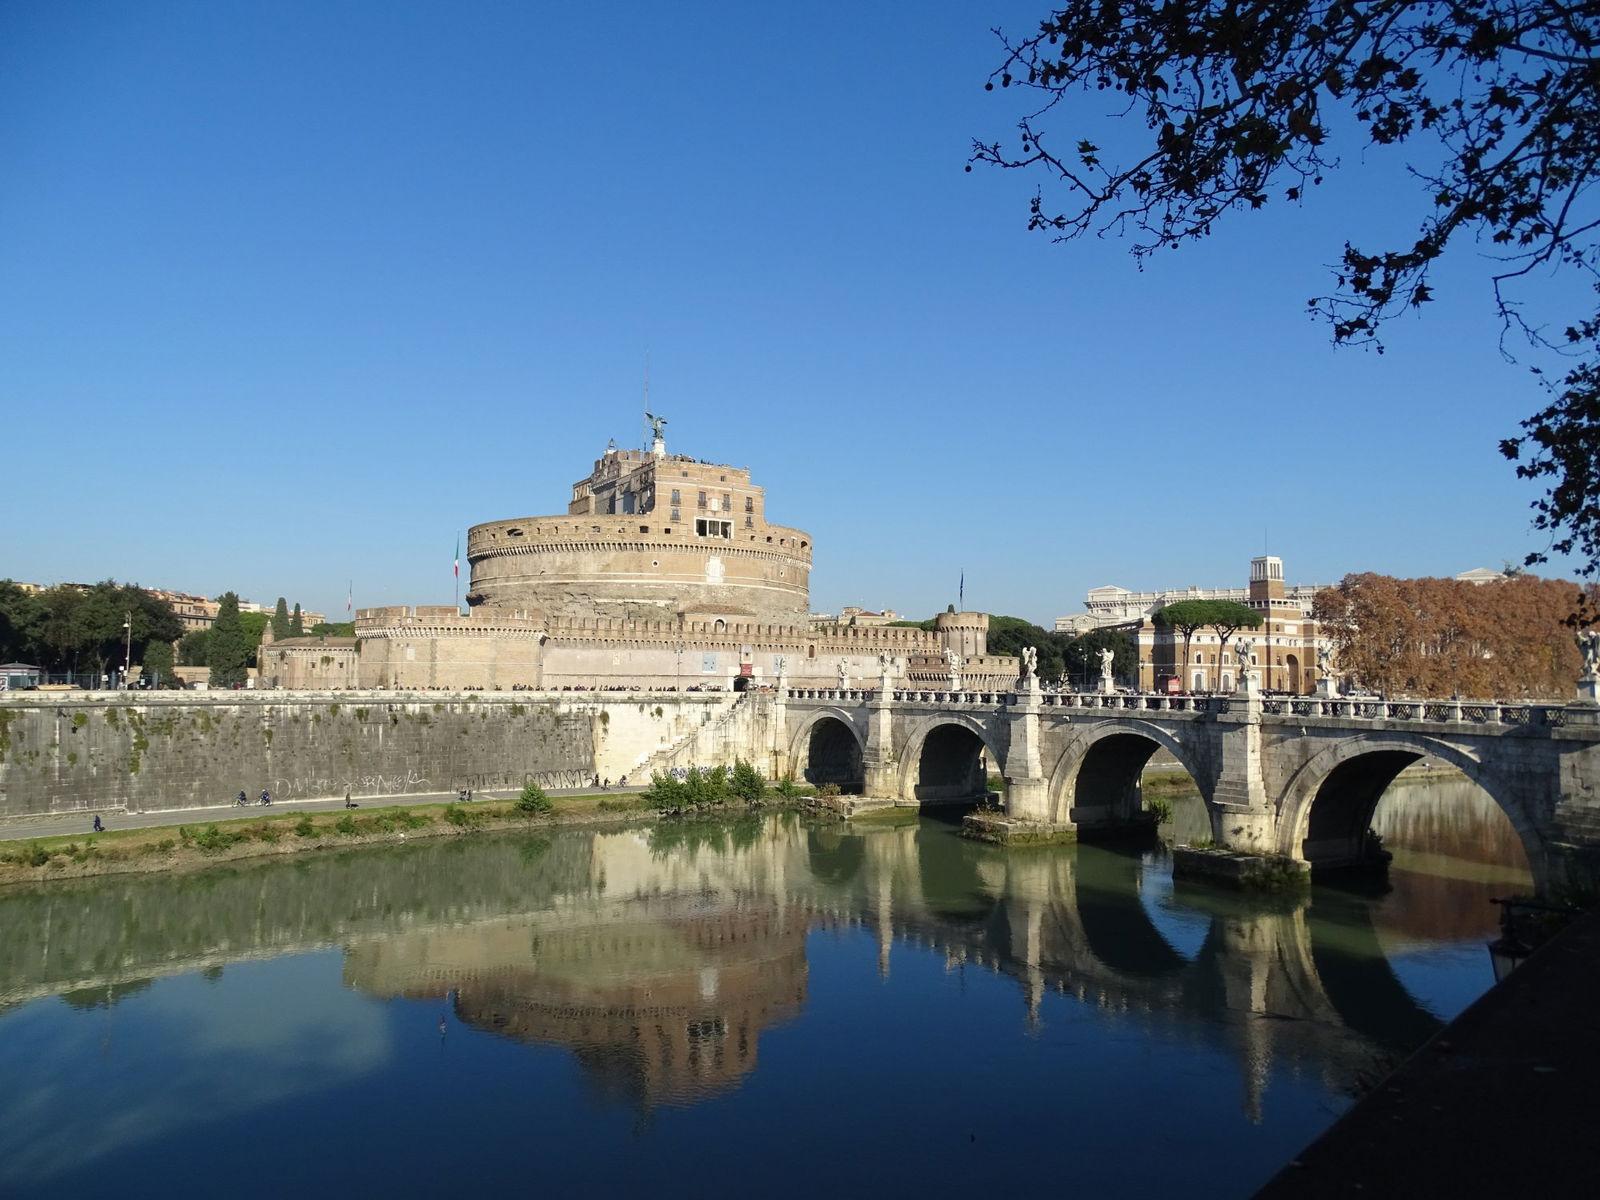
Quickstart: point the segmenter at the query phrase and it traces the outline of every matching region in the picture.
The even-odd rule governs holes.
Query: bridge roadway
[[[1387,785],[1408,765],[1424,758],[1455,767],[1492,797],[1519,832],[1539,889],[1592,889],[1600,879],[1600,705],[1262,696],[1255,686],[1224,696],[1046,693],[1035,687],[1011,692],[951,692],[899,687],[886,675],[876,689],[779,689],[772,694],[775,761],[807,779],[906,803],[982,795],[986,770],[1003,776],[1005,816],[1019,828],[1068,835],[1140,821],[1140,773],[1157,750],[1166,750],[1188,771],[1205,800],[1216,845],[1245,852],[1283,855],[1318,867],[1358,865],[1376,854],[1369,831],[1372,814]]]

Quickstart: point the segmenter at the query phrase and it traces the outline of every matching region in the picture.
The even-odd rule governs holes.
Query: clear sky
[[[990,25],[1025,29],[1048,5],[354,3],[73,3],[0,3],[0,410],[7,477],[0,498],[0,575],[45,582],[113,577],[215,595],[226,589],[342,615],[348,579],[358,604],[449,601],[455,539],[473,522],[558,511],[609,439],[638,443],[644,361],[672,450],[748,466],[768,489],[769,517],[815,534],[814,609],[854,603],[923,615],[953,600],[964,569],[968,605],[1043,620],[1077,608],[1090,586],[1238,585],[1265,543],[1295,582],[1330,581],[1354,570],[1440,575],[1516,559],[1549,541],[1529,528],[1530,485],[1517,481],[1495,445],[1543,401],[1524,370],[1502,362],[1481,262],[1459,255],[1438,276],[1439,302],[1393,329],[1386,356],[1339,349],[1302,312],[1347,238],[1410,231],[1420,210],[1397,160],[1359,155],[1308,204],[1232,219],[1218,236],[1139,269],[1115,241],[1056,246],[1024,229],[1035,178],[963,168],[971,137],[1004,138],[1022,98],[981,87],[998,57]]]

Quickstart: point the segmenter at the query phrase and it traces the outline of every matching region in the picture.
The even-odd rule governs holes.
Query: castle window
[[[674,507],[671,509],[670,516],[671,520],[676,521],[681,520],[681,511],[678,507]],[[670,530],[666,531],[670,533]]]
[[[698,507],[702,509],[707,508],[707,495],[705,491],[698,491]]]
[[[648,525],[639,525],[639,532],[643,534],[647,534],[651,531]]]
[[[671,494],[671,504],[677,507],[680,503],[680,493],[678,489],[672,489]]]
[[[732,532],[732,522],[728,521],[700,518],[696,522],[696,535],[700,537],[717,537],[731,540]]]
[[[746,513],[753,513],[753,496],[746,495],[744,507]]]

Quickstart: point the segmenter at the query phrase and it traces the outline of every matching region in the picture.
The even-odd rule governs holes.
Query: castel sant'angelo
[[[796,687],[875,682],[881,654],[894,658],[900,678],[945,686],[955,670],[966,687],[1007,686],[1018,676],[1016,659],[986,655],[987,615],[949,611],[938,616],[936,629],[813,623],[807,619],[813,539],[803,530],[768,522],[765,490],[752,482],[750,470],[668,453],[658,421],[649,450],[607,449],[587,477],[573,484],[566,513],[497,520],[471,527],[468,540],[470,582],[465,615],[453,606],[392,606],[357,610],[355,639],[304,638],[262,643],[261,685],[291,688],[469,689],[739,688],[775,683],[781,675]]]

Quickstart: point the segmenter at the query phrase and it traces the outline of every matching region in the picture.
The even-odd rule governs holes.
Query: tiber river
[[[1008,854],[961,840],[949,823],[848,830],[781,815],[726,824],[484,837],[307,856],[169,878],[117,878],[0,894],[0,1195],[299,1196],[506,1194],[1001,1196],[1038,1188],[1089,1195],[1248,1195],[1387,1070],[1490,985],[1491,896],[1529,885],[1508,823],[1468,783],[1401,781],[1377,818],[1397,857],[1388,890],[1320,887],[1293,904],[1174,882],[1164,856],[1085,846]],[[1202,821],[1197,800],[1178,803],[1178,832]]]

